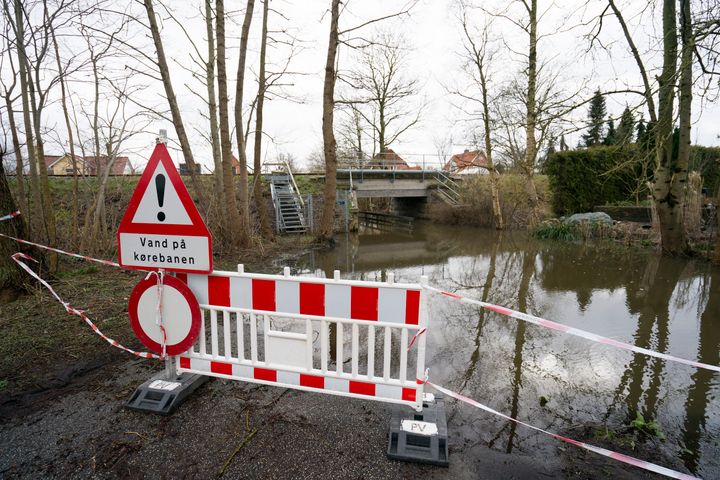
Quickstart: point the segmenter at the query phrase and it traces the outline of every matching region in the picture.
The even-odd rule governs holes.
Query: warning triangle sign
[[[198,273],[208,273],[212,271],[212,244],[210,234],[171,159],[165,144],[157,144],[133,194],[118,230],[118,244],[119,262],[123,267],[145,270],[164,269],[170,271]]]

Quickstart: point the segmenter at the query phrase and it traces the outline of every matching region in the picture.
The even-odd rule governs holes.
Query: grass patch
[[[69,278],[78,276],[94,274],[99,271],[98,267],[94,265],[91,265],[74,270],[70,270],[58,272],[57,275],[60,278]]]
[[[580,233],[578,229],[575,225],[556,222],[543,222],[530,232],[530,235],[536,238],[541,239],[568,241],[575,241],[580,237]]]

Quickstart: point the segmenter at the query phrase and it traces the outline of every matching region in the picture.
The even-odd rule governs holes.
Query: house
[[[410,166],[407,162],[391,149],[387,149],[375,155],[366,165],[368,168],[375,169],[406,170],[421,170],[421,167],[417,166]]]
[[[186,163],[179,163],[179,174],[182,175],[190,175],[191,171],[188,164]],[[194,169],[196,174],[201,174],[201,170],[202,166],[200,163],[195,163],[195,169]]]
[[[443,167],[442,170],[450,173],[459,175],[476,174],[486,174],[489,172],[487,158],[485,154],[482,150],[476,150],[470,151],[466,149],[463,153],[453,155]]]
[[[70,176],[75,173],[72,158],[69,153],[60,156],[46,155],[44,158],[45,166],[49,175],[64,176]],[[77,167],[79,175],[88,176],[92,176],[97,175],[98,171],[103,172],[108,164],[108,156],[97,157],[93,156],[81,156],[75,155],[75,166]],[[127,168],[130,164],[128,157],[120,156],[116,157],[111,167],[110,175],[124,175]]]

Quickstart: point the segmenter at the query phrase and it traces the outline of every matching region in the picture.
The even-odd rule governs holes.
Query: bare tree
[[[78,201],[79,193],[78,169],[77,158],[75,154],[75,149],[71,122],[67,103],[66,80],[63,73],[66,69],[62,64],[57,40],[54,27],[51,32],[58,72],[61,76],[60,80],[62,109],[68,138],[68,144],[73,172],[72,216],[72,223],[71,246],[77,247],[79,232],[79,205]]]
[[[341,41],[341,36],[355,32],[367,26],[383,20],[407,14],[416,2],[412,1],[404,6],[399,12],[370,20],[356,26],[339,31],[340,0],[331,0],[330,13],[330,27],[323,88],[323,112],[322,119],[323,149],[325,160],[325,183],[323,197],[323,211],[317,237],[318,242],[330,242],[332,238],[336,197],[337,147],[334,130],[335,88],[337,73],[336,66],[338,47]]]
[[[224,198],[224,183],[222,163],[222,155],[220,143],[218,124],[218,118],[217,97],[215,89],[215,71],[216,57],[215,38],[213,24],[213,17],[212,0],[205,0],[205,6],[204,13],[207,39],[208,55],[205,65],[208,105],[208,117],[210,132],[212,153],[213,157],[215,186],[218,198]],[[221,201],[218,206],[221,214],[227,212],[227,205]]]
[[[464,35],[463,44],[465,62],[463,68],[470,81],[473,91],[479,91],[479,99],[464,88],[454,93],[460,96],[471,104],[479,102],[480,116],[482,120],[485,151],[490,178],[494,223],[497,230],[505,229],[499,197],[499,175],[493,161],[492,120],[490,114],[491,109],[490,82],[489,68],[493,60],[494,52],[489,50],[489,25],[486,24],[482,32],[472,31],[469,22],[467,5],[460,4],[460,19]]]
[[[227,230],[226,237],[231,244],[240,245],[247,245],[247,232],[243,230],[240,214],[237,208],[234,192],[234,186],[232,180],[232,153],[231,138],[229,122],[226,60],[225,37],[225,17],[224,0],[216,0],[216,29],[217,51],[217,71],[219,99],[220,142],[221,146],[227,218]]]
[[[334,133],[334,119],[335,101],[334,94],[336,78],[336,71],[335,67],[339,40],[339,20],[340,0],[331,0],[331,13],[328,45],[326,58],[323,97],[322,131],[323,135],[323,148],[325,160],[325,181],[323,198],[324,202],[322,216],[317,237],[318,241],[330,242],[334,231],[334,217],[336,198],[337,145]]]
[[[539,203],[536,186],[533,179],[537,154],[536,125],[537,117],[536,102],[537,76],[538,72],[537,61],[537,28],[538,24],[537,13],[537,0],[520,0],[528,13],[528,20],[525,30],[528,36],[527,90],[526,107],[526,158],[524,168],[526,179],[526,188],[530,206],[530,215],[528,223],[531,228],[539,222]]]
[[[263,112],[267,86],[266,73],[266,55],[268,39],[268,22],[269,0],[263,0],[263,6],[262,27],[259,62],[258,89],[255,120],[256,119],[254,142],[254,165],[253,194],[255,201],[256,209],[259,219],[262,236],[267,239],[273,239],[273,232],[270,223],[269,215],[266,203],[264,201],[262,176],[261,171],[262,156]]]
[[[244,235],[242,243],[249,244],[249,230],[250,226],[248,184],[247,157],[246,148],[247,140],[246,133],[249,129],[243,127],[243,104],[245,69],[249,37],[249,32],[251,24],[254,5],[254,0],[247,0],[245,14],[242,26],[236,85],[235,106],[236,142],[240,166],[238,191],[240,200],[239,207],[242,235]]]
[[[418,95],[419,83],[417,79],[409,77],[406,72],[407,40],[403,37],[390,31],[380,31],[373,37],[369,45],[359,51],[358,65],[347,74],[347,78],[341,77],[349,86],[351,90],[350,97],[342,101],[357,105],[356,111],[372,129],[376,140],[373,153],[383,153],[406,132],[420,121],[422,108],[411,100]]]
[[[156,64],[160,73],[168,103],[171,111],[172,121],[179,140],[185,161],[189,167],[193,188],[198,198],[201,209],[206,215],[209,211],[209,204],[204,190],[197,175],[196,166],[192,151],[184,125],[170,76],[170,70],[165,55],[164,48],[153,4],[153,0],[143,0],[148,20],[148,24],[155,48],[157,57]]]
[[[93,142],[104,146],[104,151],[94,157],[94,162],[99,172],[97,190],[92,205],[87,209],[85,219],[81,244],[82,251],[91,252],[100,251],[107,240],[113,237],[112,233],[113,229],[108,225],[105,206],[108,181],[118,157],[131,138],[146,131],[146,127],[152,122],[149,112],[135,108],[128,98],[141,94],[145,87],[141,85],[132,85],[130,81],[131,77],[126,77],[121,80],[115,81],[105,78],[107,85],[111,92],[105,106],[106,115],[91,115],[91,121],[93,125],[97,124],[97,129],[93,133]],[[93,108],[99,112],[99,107]]]
[[[17,181],[18,197],[18,205],[24,214],[30,213],[27,206],[25,189],[24,170],[24,165],[18,129],[15,119],[15,114],[13,104],[15,98],[13,93],[17,84],[17,71],[14,64],[12,55],[10,55],[10,46],[11,40],[9,22],[6,22],[2,38],[5,46],[4,50],[8,55],[3,54],[0,60],[0,68],[4,65],[6,61],[11,72],[12,83],[8,85],[1,80],[3,91],[3,95],[8,117],[8,126],[10,131],[15,159],[15,173]]]

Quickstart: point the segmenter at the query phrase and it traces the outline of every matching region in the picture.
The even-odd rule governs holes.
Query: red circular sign
[[[166,335],[166,354],[171,356],[183,353],[191,347],[199,335],[201,322],[201,311],[197,300],[187,285],[175,277],[171,276],[164,276],[162,292],[162,322]],[[156,322],[158,295],[157,277],[153,275],[138,282],[130,295],[128,312],[132,329],[140,341],[149,349],[158,353],[162,353],[162,332]]]

